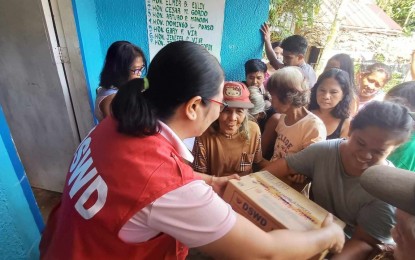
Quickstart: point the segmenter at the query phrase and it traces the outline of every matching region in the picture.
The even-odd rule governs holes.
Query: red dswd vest
[[[40,246],[41,259],[185,259],[188,249],[182,244],[166,234],[161,234],[149,241],[136,244],[125,243],[118,238],[118,233],[122,226],[136,213],[141,209],[166,193],[184,185],[195,179],[192,168],[185,164],[172,145],[160,134],[142,138],[127,136],[116,132],[116,120],[109,118],[101,122],[79,146],[68,172],[61,202],[52,212],[43,234]]]

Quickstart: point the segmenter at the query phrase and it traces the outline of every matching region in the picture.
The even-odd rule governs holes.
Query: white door
[[[61,20],[58,14],[52,14],[50,9],[51,3],[46,0],[0,0],[0,100],[18,152],[32,186],[57,191],[62,191],[68,166],[76,147],[93,125],[92,115],[83,76],[83,71],[79,53],[76,49],[77,44],[76,31],[66,37],[73,42],[68,45],[66,40],[57,38],[55,33],[58,29],[52,20]],[[64,11],[72,16],[72,9]],[[66,5],[71,0],[65,0]],[[59,43],[64,48],[59,48]],[[74,67],[77,72],[73,73]]]

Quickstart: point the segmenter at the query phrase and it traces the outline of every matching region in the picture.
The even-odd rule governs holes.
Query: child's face
[[[257,71],[259,72],[253,72],[246,75],[246,80],[248,87],[253,86],[259,87],[263,85],[265,79],[265,75],[264,72],[263,72]]]

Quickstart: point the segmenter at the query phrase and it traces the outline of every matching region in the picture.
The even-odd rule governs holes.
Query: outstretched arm
[[[245,218],[239,215],[237,217],[236,223],[232,229],[223,237],[211,243],[198,248],[199,250],[208,254],[216,259],[308,259],[317,254],[327,249],[335,253],[341,252],[345,239],[342,229],[336,224],[334,224],[332,215],[330,213],[323,223],[322,228],[320,229],[303,232],[290,230],[274,230],[267,233],[261,230]]]
[[[291,175],[293,174],[297,174],[297,172],[296,172],[288,166],[286,159],[282,158],[281,158],[267,164],[267,165],[265,168],[261,169],[269,172],[280,179],[285,179]]]
[[[263,157],[269,160],[271,159],[273,155],[274,147],[277,136],[277,134],[275,130],[278,124],[281,114],[275,113],[277,114],[272,115],[266,122],[264,131],[261,137],[261,145],[262,149]]]
[[[240,179],[240,176],[237,174],[233,174],[228,176],[220,177],[215,177],[215,176],[202,173],[198,172],[193,172],[197,175],[209,185],[213,188],[213,190],[221,196],[222,196],[225,189],[228,181],[232,179]]]
[[[269,29],[270,29],[268,24],[264,23],[261,27],[261,31],[263,35],[266,54],[266,55],[271,65],[276,69],[282,68],[285,65],[279,61],[272,47],[271,40],[271,34]]]
[[[363,259],[361,260],[367,259],[377,243],[380,242],[372,237],[365,231],[361,227],[357,226],[355,231],[353,235],[350,240],[345,243],[344,248],[342,252],[336,255],[334,255],[332,259],[336,260],[357,259],[355,260]]]

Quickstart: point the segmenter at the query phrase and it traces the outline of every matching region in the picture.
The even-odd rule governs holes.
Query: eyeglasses
[[[142,67],[134,69],[130,69],[131,72],[133,72],[133,74],[138,75],[144,74],[142,73],[144,72],[146,68],[147,67],[143,66]]]
[[[221,112],[226,108],[229,106],[226,102],[221,102],[211,99],[205,99],[209,101],[220,105],[220,112]]]

